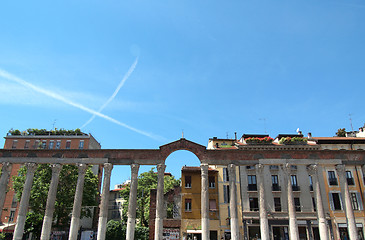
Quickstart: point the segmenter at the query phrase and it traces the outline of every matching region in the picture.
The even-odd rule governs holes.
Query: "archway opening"
[[[199,167],[200,165],[200,161],[198,157],[193,153],[189,151],[185,150],[179,150],[170,154],[165,161],[166,168],[165,172],[167,173],[171,173],[176,179],[180,179],[181,177],[181,170],[183,166],[192,166]]]

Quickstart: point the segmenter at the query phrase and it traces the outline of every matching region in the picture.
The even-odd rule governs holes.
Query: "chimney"
[[[311,139],[312,137],[312,133],[310,132],[308,132],[308,139]]]
[[[235,134],[235,141],[237,141],[237,132],[233,133]]]

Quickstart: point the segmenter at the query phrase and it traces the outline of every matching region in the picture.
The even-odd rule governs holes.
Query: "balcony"
[[[281,191],[281,187],[277,184],[273,184],[272,187],[272,191]]]
[[[300,187],[297,185],[293,185],[292,188],[293,191],[300,191]]]
[[[257,191],[257,185],[255,184],[249,184],[248,187],[248,191]]]

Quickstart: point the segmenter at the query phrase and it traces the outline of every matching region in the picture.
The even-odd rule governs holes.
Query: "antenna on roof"
[[[230,138],[229,137],[228,132],[226,132],[226,139]]]
[[[352,117],[352,114],[349,114],[349,118],[352,131],[353,132],[354,132],[353,127],[351,115]]]
[[[55,130],[55,126],[56,122],[57,119],[55,119],[53,123],[52,129]]]
[[[182,129],[182,138],[184,138],[184,129]]]

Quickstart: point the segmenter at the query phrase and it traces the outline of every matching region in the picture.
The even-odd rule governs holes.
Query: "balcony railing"
[[[347,181],[348,185],[354,185],[354,179],[352,178],[347,178]]]
[[[273,184],[272,187],[272,191],[281,191],[281,187],[277,184]]]
[[[329,178],[329,185],[338,185],[337,180],[338,179],[333,178]]]
[[[249,184],[248,187],[248,191],[257,191],[257,185],[255,184]]]
[[[297,185],[293,185],[292,188],[293,191],[300,191],[300,187]]]

